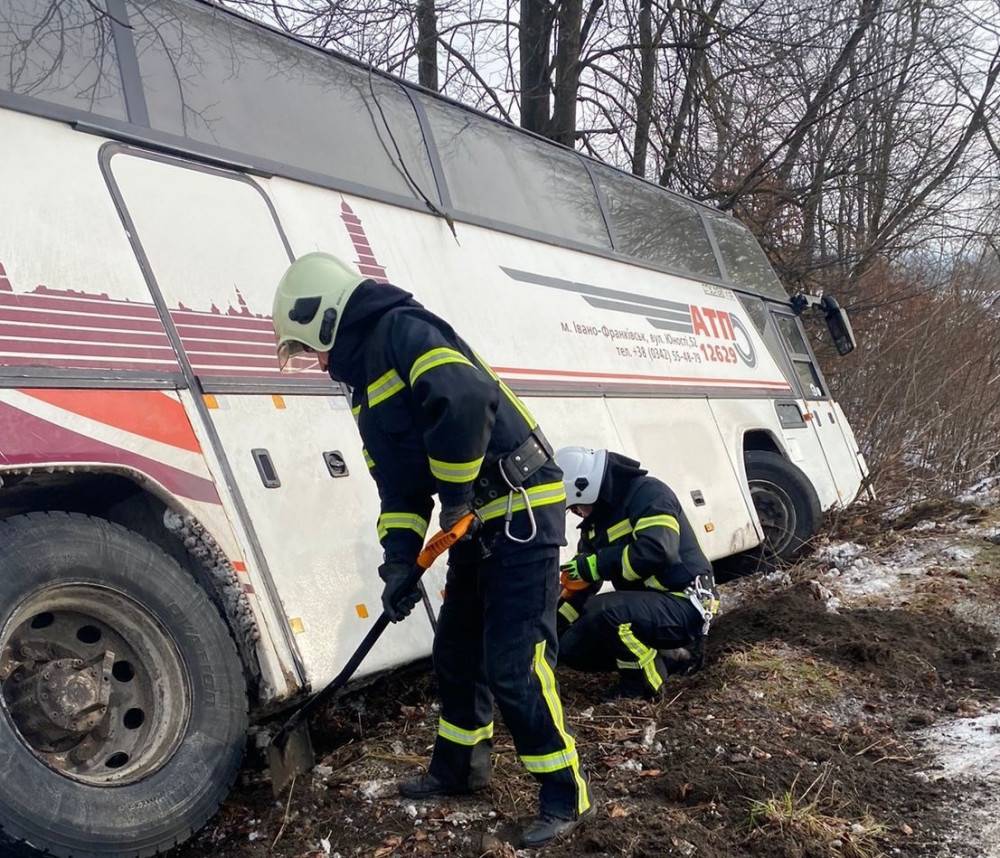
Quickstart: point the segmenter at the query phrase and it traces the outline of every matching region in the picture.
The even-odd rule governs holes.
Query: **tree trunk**
[[[548,128],[550,115],[550,43],[552,20],[552,8],[549,0],[522,0],[520,10],[520,38],[519,42],[521,105],[521,127],[544,135]]]
[[[417,0],[416,15],[418,33],[417,50],[419,83],[423,86],[434,91],[439,90],[437,48],[438,36],[435,0]]]
[[[579,59],[581,48],[582,0],[562,0],[558,3],[557,22],[555,70],[554,103],[552,117],[547,135],[553,140],[570,147],[575,146],[577,103],[580,69]]]
[[[659,183],[665,187],[669,184],[675,173],[677,159],[688,117],[692,109],[705,58],[708,41],[716,24],[716,20],[722,5],[722,0],[713,0],[711,7],[707,12],[698,9],[702,17],[693,39],[694,46],[691,51],[689,66],[682,97],[672,129],[670,138],[666,149],[664,167],[661,173]]]
[[[638,20],[639,36],[640,84],[636,99],[636,121],[631,170],[633,174],[640,177],[645,177],[647,156],[654,95],[656,56],[652,28],[651,0],[640,0],[640,4]]]

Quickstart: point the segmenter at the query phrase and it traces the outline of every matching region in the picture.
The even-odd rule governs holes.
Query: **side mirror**
[[[821,300],[820,306],[823,311],[827,326],[836,349],[839,355],[844,356],[854,351],[857,345],[857,341],[853,331],[847,311],[839,305],[835,298],[829,295],[824,295]]]
[[[822,310],[831,337],[839,355],[844,356],[855,350],[857,342],[846,310],[840,306],[836,299],[829,295],[824,295],[820,298],[810,295],[799,293],[791,298],[791,305],[796,315],[802,315],[804,311],[811,307],[817,307]]]

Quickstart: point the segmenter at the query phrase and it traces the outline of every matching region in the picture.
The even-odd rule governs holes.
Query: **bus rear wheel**
[[[161,550],[133,532],[100,519],[65,513],[34,513],[0,521],[0,748],[0,831],[3,837],[58,856],[122,858],[157,854],[186,839],[215,813],[234,781],[242,759],[247,726],[247,695],[241,664],[227,626],[198,584]]]

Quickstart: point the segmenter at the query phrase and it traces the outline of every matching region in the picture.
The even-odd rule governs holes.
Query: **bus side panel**
[[[741,478],[734,468],[707,401],[703,399],[607,399],[607,405],[623,440],[623,453],[637,457],[651,473],[667,482],[676,492],[704,551],[713,560],[751,548],[759,542],[752,508],[741,490]],[[704,503],[695,503],[699,493]]]
[[[375,484],[368,474],[354,420],[343,396],[217,395],[213,418],[271,569],[277,572],[282,609],[294,633],[312,686],[317,690],[336,675],[380,613],[382,582],[377,573],[383,557],[375,529],[379,506]],[[406,623],[391,625],[365,662],[359,676],[385,669],[431,654],[432,629],[421,606]],[[268,488],[254,454],[265,450],[277,485]],[[339,453],[348,468],[344,476],[334,476],[324,460],[324,453]]]
[[[726,449],[734,452],[735,466],[740,474],[740,483],[747,495],[745,468],[742,459],[745,434],[750,431],[767,430],[787,458],[804,472],[814,487],[823,510],[828,510],[839,501],[837,488],[831,477],[830,470],[816,434],[808,424],[801,427],[783,428],[777,419],[772,400],[763,401],[716,399],[711,401],[711,408],[722,433]],[[799,408],[804,415],[807,411],[807,405],[799,399]]]

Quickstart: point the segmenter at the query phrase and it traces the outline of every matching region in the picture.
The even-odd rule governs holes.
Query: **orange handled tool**
[[[562,569],[560,579],[562,588],[561,599],[569,599],[574,592],[578,592],[592,586],[590,582],[585,581],[581,579],[571,578],[567,570]]]
[[[308,773],[315,764],[315,757],[305,721],[308,715],[342,689],[351,678],[390,623],[389,616],[383,611],[343,669],[329,684],[292,714],[272,738],[267,750],[274,792],[277,796],[296,775]],[[414,568],[399,592],[406,592],[417,586],[422,575],[439,557],[467,534],[475,521],[475,515],[470,513],[461,519],[448,531],[440,531],[430,538],[419,555]]]

